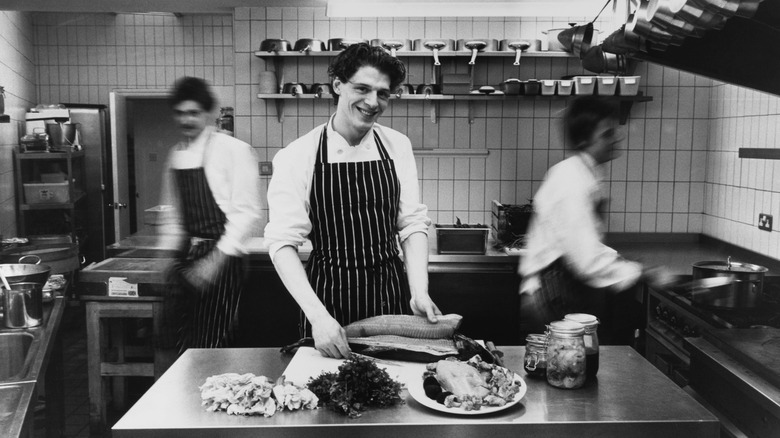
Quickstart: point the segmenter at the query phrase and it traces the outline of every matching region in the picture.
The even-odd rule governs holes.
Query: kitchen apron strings
[[[328,163],[327,125],[320,136],[311,192],[309,217],[312,223],[311,239],[313,247],[306,269],[309,280],[318,297],[329,312],[342,326],[361,319],[382,314],[411,314],[409,289],[404,268],[398,253],[396,223],[400,194],[400,184],[391,158],[377,133],[372,132],[381,159],[367,162]],[[301,312],[301,336],[311,336],[311,325]]]
[[[184,306],[181,313],[182,322],[179,331],[178,347],[180,353],[189,348],[218,348],[227,346],[232,337],[234,318],[243,288],[243,267],[240,257],[230,256],[212,280],[212,285],[204,290],[202,285],[191,285],[180,275],[183,270],[191,267],[195,262],[216,250],[216,244],[225,229],[226,216],[219,206],[212,193],[203,167],[185,169],[175,169],[174,173],[183,211],[183,224],[189,236],[199,238],[195,244],[190,244],[186,256],[177,263],[179,286],[184,289],[176,298],[184,300],[180,304]],[[211,139],[210,135],[204,150],[204,160]]]

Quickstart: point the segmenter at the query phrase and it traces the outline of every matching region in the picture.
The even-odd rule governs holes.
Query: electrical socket
[[[758,225],[759,229],[767,231],[772,231],[772,215],[764,214],[765,213],[761,213],[759,214]]]
[[[259,174],[262,176],[271,176],[273,172],[273,169],[272,162],[259,162]]]

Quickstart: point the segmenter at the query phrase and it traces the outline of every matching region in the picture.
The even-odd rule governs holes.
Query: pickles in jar
[[[586,381],[586,357],[583,337],[584,329],[580,323],[565,321],[557,321],[550,324],[550,335],[547,346],[547,380],[552,386],[569,389],[580,388]]]

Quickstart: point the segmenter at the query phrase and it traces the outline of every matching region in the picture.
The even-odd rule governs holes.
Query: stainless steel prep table
[[[493,437],[544,436],[657,437],[662,436],[719,437],[719,423],[715,417],[631,348],[619,346],[602,347],[598,381],[577,390],[556,389],[543,381],[528,379],[521,368],[524,347],[502,347],[506,363],[521,372],[529,387],[521,403],[507,410],[484,416],[460,416],[444,414],[422,406],[404,392],[406,404],[386,409],[371,409],[355,420],[325,409],[311,411],[279,412],[271,418],[231,416],[224,413],[206,412],[200,404],[199,388],[209,376],[228,372],[253,373],[274,379],[282,373],[292,356],[280,354],[276,349],[192,349],[187,351],[113,427],[112,436],[116,438],[193,437],[229,436],[233,438],[262,436],[267,437],[397,437],[401,436],[422,437],[439,436],[462,437],[487,436]]]

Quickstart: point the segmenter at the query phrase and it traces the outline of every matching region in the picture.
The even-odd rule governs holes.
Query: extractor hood
[[[780,0],[750,0],[744,3],[737,0],[657,0],[640,2],[624,27],[611,35],[602,42],[603,51],[624,54],[630,58],[647,61],[728,83],[780,95]],[[644,21],[637,24],[636,14],[651,15],[654,8],[679,8],[687,3],[701,11],[706,3],[715,3],[736,5],[741,4],[747,10],[720,17],[709,15],[709,23],[720,22],[708,28],[690,26],[683,20],[676,23],[678,27],[670,26],[671,20],[680,20],[680,16],[663,17],[664,23]],[[641,33],[640,42],[630,51],[624,47],[610,47],[610,41],[632,41],[631,32]],[[697,19],[689,14],[684,17],[693,22]]]

